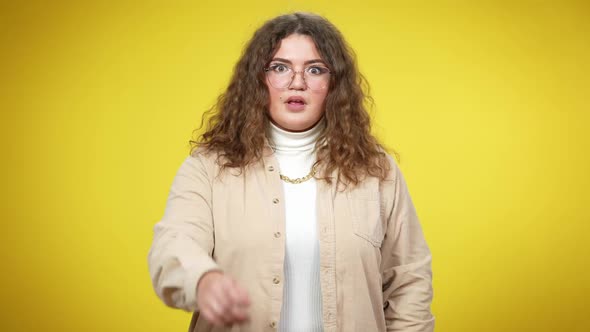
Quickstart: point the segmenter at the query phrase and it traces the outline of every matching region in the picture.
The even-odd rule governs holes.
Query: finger
[[[249,319],[249,315],[247,309],[241,306],[235,305],[232,309],[232,317],[233,315],[235,321],[240,323],[248,320]]]
[[[219,320],[223,322],[224,325],[230,325],[236,321],[235,317],[233,317],[232,309],[232,305],[230,304],[226,306],[220,306],[221,310],[217,311]]]
[[[231,299],[227,296],[226,291],[227,286],[221,279],[211,290],[211,298],[215,303],[217,307],[216,309],[216,313],[221,314],[230,309],[232,304]]]
[[[246,291],[240,286],[236,283],[234,283],[234,287],[232,290],[235,302],[234,301],[234,306],[232,309],[232,313],[238,322],[243,322],[249,320],[249,307],[250,303],[249,301],[249,297]]]
[[[211,298],[207,304],[207,308],[214,318],[218,318],[223,312],[222,306],[218,303],[216,299],[212,298]]]
[[[232,322],[238,322],[242,320],[243,313],[242,315],[239,311],[240,304],[238,302],[239,298],[237,298],[236,294],[236,290],[232,282],[226,284],[226,288],[223,289],[224,293],[224,297],[228,300],[228,306],[225,312],[226,316],[225,317],[226,321]],[[237,312],[238,316],[235,315]]]
[[[208,287],[207,292],[204,296],[204,301],[209,312],[209,319],[213,322],[225,325],[230,324],[244,320],[245,313],[238,309],[236,310],[233,308],[240,305],[237,303],[241,300],[238,294],[242,294],[233,279],[229,277],[223,277],[216,280]]]
[[[233,321],[228,312],[231,312],[232,302],[225,293],[225,289],[232,283],[229,278],[222,275],[211,275],[206,281],[208,282],[201,285],[202,290],[199,295],[199,303],[206,319],[213,324],[222,326]]]
[[[232,280],[230,285],[226,290],[227,297],[230,298],[233,305],[240,304],[242,300],[240,288],[236,281]]]
[[[250,298],[248,292],[244,288],[239,285],[236,284],[235,291],[236,296],[238,300],[237,302],[242,306],[247,307],[251,304]]]
[[[228,305],[224,308],[221,319],[227,324],[240,323],[248,319],[248,315],[247,308],[243,308],[243,299],[241,295],[243,294],[236,282],[233,279],[229,278],[222,283],[221,282],[219,290],[223,292],[223,294],[218,294],[218,296],[223,298],[228,301],[223,303]]]
[[[220,295],[228,302],[224,302],[225,306],[224,309],[223,318],[224,322],[231,324],[243,321],[244,319],[245,313],[240,310],[240,305],[238,301],[239,299],[236,295],[236,290],[232,281],[233,280],[228,280],[224,285],[223,291],[223,295]]]
[[[203,308],[202,310],[201,308],[201,314],[205,319],[206,321],[215,326],[219,326],[223,325],[223,323],[219,317],[212,310]]]

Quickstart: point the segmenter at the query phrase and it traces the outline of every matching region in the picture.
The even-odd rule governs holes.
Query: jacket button
[[[275,321],[271,321],[273,322],[270,322],[269,326],[272,328],[276,328],[277,324]]]
[[[279,284],[280,282],[280,278],[278,277],[274,277],[273,279],[273,283],[275,284]]]
[[[274,198],[273,201],[274,204],[278,204],[279,203],[279,199],[278,198]]]
[[[268,169],[270,172],[274,171],[274,167],[272,165],[268,167]]]
[[[275,238],[280,238],[281,237],[281,233],[279,232],[275,232],[274,235]]]

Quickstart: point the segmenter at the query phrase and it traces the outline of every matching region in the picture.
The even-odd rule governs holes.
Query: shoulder
[[[210,151],[203,147],[199,146],[191,151],[187,159],[193,162],[197,162],[203,164],[206,168],[215,167],[218,163],[218,161],[220,154],[216,152]]]
[[[188,156],[184,159],[178,173],[190,176],[199,176],[208,178],[213,180],[214,174],[216,174],[218,169],[216,160],[217,158],[217,154],[208,151],[201,147],[198,147],[190,152]]]
[[[191,151],[185,162],[200,168],[206,172],[211,180],[219,180],[228,176],[240,177],[244,175],[244,173],[240,167],[224,167],[224,165],[230,161],[225,157],[223,152],[209,150],[203,147],[197,147]]]
[[[385,158],[386,162],[385,164],[387,168],[387,172],[385,178],[381,181],[388,182],[395,182],[399,177],[401,173],[399,168],[398,161],[392,155],[382,148],[380,148]]]

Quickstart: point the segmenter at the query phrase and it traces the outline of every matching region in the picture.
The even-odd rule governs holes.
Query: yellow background
[[[152,236],[152,228],[162,215],[171,180],[187,153],[192,130],[200,124],[200,115],[223,90],[243,46],[255,29],[267,19],[296,9],[321,13],[339,27],[358,54],[360,68],[369,80],[375,100],[374,132],[401,154],[401,164],[433,254],[435,300],[433,306],[438,331],[590,331],[587,300],[590,294],[589,237],[590,138],[589,117],[590,4],[585,1],[446,1],[257,1],[214,1],[2,1],[0,8],[0,112],[2,238],[0,245],[2,302],[0,325],[1,331],[185,331],[191,315],[168,308],[157,299],[151,287],[146,258]]]

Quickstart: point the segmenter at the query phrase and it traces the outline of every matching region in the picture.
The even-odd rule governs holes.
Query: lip
[[[287,103],[287,104],[292,101],[298,101],[304,103],[302,104],[307,104],[306,99],[301,96],[292,96],[288,98],[286,98],[288,99],[284,102]]]
[[[289,111],[296,112],[302,111],[306,108],[305,107],[307,104],[304,98],[300,96],[290,96],[285,102],[286,107]]]

